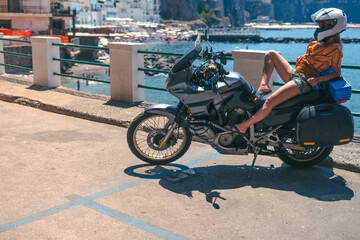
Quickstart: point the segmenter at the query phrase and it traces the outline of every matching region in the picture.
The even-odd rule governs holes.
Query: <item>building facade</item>
[[[136,22],[160,22],[160,0],[0,0],[0,28],[4,28],[16,30],[31,30],[33,34],[59,34],[64,35],[67,29],[74,29],[74,24],[97,26],[107,25],[111,22],[106,19],[129,18]]]
[[[31,30],[36,33],[47,32],[49,29],[49,20],[52,15],[50,12],[50,0],[10,0],[12,1],[4,0],[0,0],[0,28],[4,28],[18,30]]]
[[[73,22],[76,12],[81,10],[83,3],[78,0],[71,1],[67,0],[58,1],[56,0],[0,0],[0,28],[5,28],[15,30],[31,30],[33,35],[42,34],[59,34],[64,35],[65,33],[66,26]]]
[[[115,18],[113,17],[122,18],[130,18],[136,21],[146,22],[144,21],[152,22],[160,22],[160,11],[159,13],[160,5],[160,0],[103,0],[104,4],[100,7],[106,11],[106,17]],[[108,2],[111,3],[112,1],[113,6],[105,4]]]

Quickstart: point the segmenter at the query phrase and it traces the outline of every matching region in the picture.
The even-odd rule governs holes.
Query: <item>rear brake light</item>
[[[347,102],[348,101],[344,100],[346,101],[339,101],[336,103],[343,104]]]

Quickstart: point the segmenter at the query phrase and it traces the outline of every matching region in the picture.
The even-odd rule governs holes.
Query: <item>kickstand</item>
[[[251,178],[251,176],[254,166],[256,160],[259,152],[260,152],[260,149],[259,148],[255,148],[254,151],[254,157],[252,163],[252,165],[249,172],[248,177],[249,178]]]

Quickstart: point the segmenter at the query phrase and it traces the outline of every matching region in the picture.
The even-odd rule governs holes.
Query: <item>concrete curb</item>
[[[26,98],[18,96],[13,96],[1,93],[0,94],[0,100],[8,102],[15,103],[22,105],[40,109],[42,110],[65,115],[79,118],[92,121],[109,124],[127,128],[130,124],[130,121],[124,121],[107,118],[77,111],[71,110],[48,104],[43,103],[39,101]]]
[[[341,163],[333,161],[334,160],[330,157],[329,157],[322,162],[319,165],[332,168],[336,168],[345,170],[353,172],[360,173],[360,167],[358,165],[349,163]]]

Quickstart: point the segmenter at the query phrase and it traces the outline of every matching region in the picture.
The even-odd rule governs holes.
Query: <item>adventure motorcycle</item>
[[[223,52],[213,52],[207,29],[205,36],[207,45],[202,52],[200,36],[195,42],[195,46],[177,61],[169,73],[166,83],[167,91],[179,99],[177,106],[158,104],[147,107],[144,112],[135,118],[128,129],[127,136],[128,145],[133,153],[140,159],[151,164],[159,165],[170,163],[181,157],[188,149],[193,139],[209,144],[220,153],[225,154],[244,155],[250,153],[254,153],[253,167],[258,154],[276,155],[284,162],[295,167],[310,167],[322,161],[331,153],[333,146],[347,143],[352,140],[354,132],[353,118],[349,109],[339,104],[330,96],[328,87],[324,85],[315,87],[311,92],[297,96],[276,106],[266,118],[250,127],[246,134],[241,134],[228,130],[223,126],[242,122],[252,117],[264,103],[265,98],[258,98],[257,92],[239,73],[226,71],[222,65],[226,65],[226,58]],[[202,63],[199,67],[192,66],[194,61],[202,53]]]

